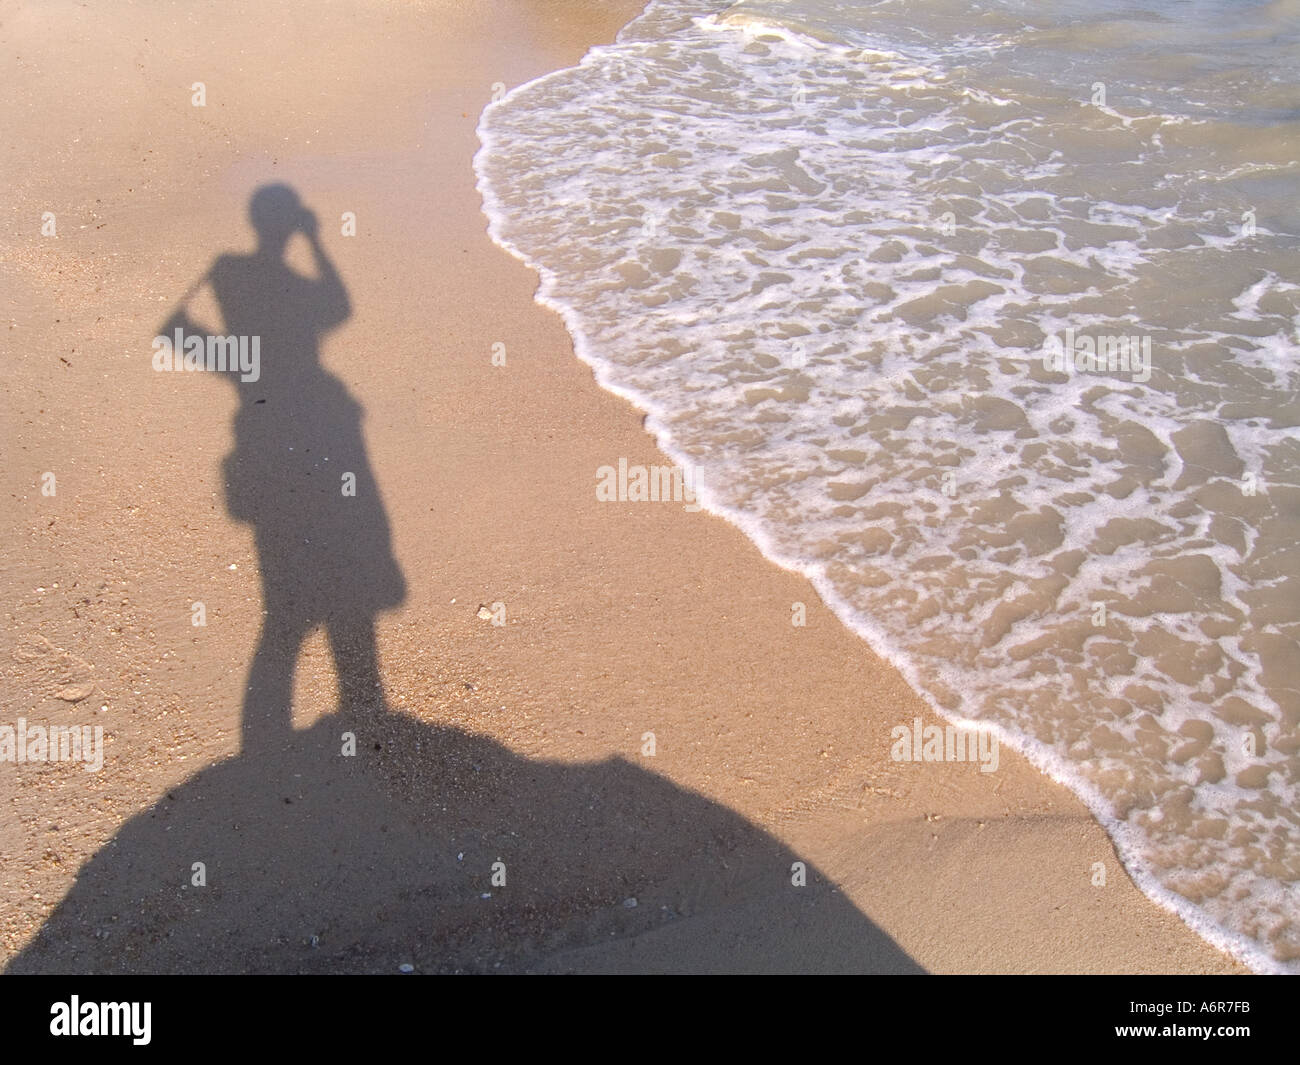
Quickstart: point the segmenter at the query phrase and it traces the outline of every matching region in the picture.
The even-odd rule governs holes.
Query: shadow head
[[[257,234],[260,251],[280,256],[292,233],[303,226],[307,211],[295,191],[287,185],[277,183],[262,186],[255,190],[249,202],[249,215],[251,223]]]

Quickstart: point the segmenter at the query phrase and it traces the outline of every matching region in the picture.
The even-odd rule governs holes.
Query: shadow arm
[[[210,269],[195,280],[177,302],[170,316],[159,328],[158,335],[174,338],[176,329],[181,329],[185,336],[196,335],[207,337],[209,331],[195,322],[188,313],[188,305],[194,296],[211,277]]]
[[[333,264],[321,244],[317,232],[308,233],[318,275],[318,290],[324,310],[323,325],[327,328],[340,324],[350,316],[351,310],[346,288]]]
[[[204,284],[212,279],[211,269],[195,281],[177,303],[169,317],[161,325],[155,339],[155,367],[160,368],[167,365],[165,352],[159,352],[159,341],[165,339],[177,366],[187,354],[185,350],[192,338],[198,338],[203,348],[196,355],[205,368],[213,366],[209,353],[219,350],[225,355],[227,362],[216,362],[223,376],[241,372],[238,363],[229,363],[231,352],[229,346],[232,339],[220,335],[194,318],[189,311],[189,303]]]

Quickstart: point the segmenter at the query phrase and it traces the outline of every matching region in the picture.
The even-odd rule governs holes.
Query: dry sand
[[[893,971],[1241,971],[1128,881],[1104,832],[1072,795],[1004,749],[998,769],[890,761],[890,728],[929,714],[899,676],[837,622],[804,580],[770,565],[734,527],[676,504],[597,503],[594,471],[607,463],[663,463],[634,408],[598,389],[557,318],[531,302],[536,277],[488,241],[471,167],[477,117],[494,90],[572,63],[636,15],[638,2],[317,0],[99,5],[45,1],[0,5],[0,95],[5,101],[4,357],[3,722],[103,725],[105,767],[0,764],[0,950],[10,970],[339,971],[565,969],[877,969]],[[240,752],[240,706],[263,611],[253,530],[227,514],[221,461],[234,448],[235,391],[212,375],[153,373],[150,341],[179,298],[220,253],[249,251],[248,196],[266,181],[288,182],[320,218],[321,241],[348,291],[351,316],[323,341],[322,360],[364,410],[365,445],[407,594],[378,624],[388,714],[343,712],[325,636],[308,638],[293,677],[295,742]],[[342,732],[359,737],[356,757],[340,756]],[[807,604],[807,627],[791,625],[793,602]],[[794,862],[807,864],[808,887],[791,884]],[[355,212],[357,235],[341,235],[342,213]],[[499,601],[505,625],[476,616]],[[194,862],[204,862],[208,886],[192,886]],[[203,602],[207,625],[192,626],[192,603]],[[311,266],[301,236],[290,258]]]

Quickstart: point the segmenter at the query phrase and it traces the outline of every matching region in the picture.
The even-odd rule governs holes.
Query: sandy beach
[[[970,763],[895,761],[890,731],[917,721],[942,725],[899,675],[838,621],[805,579],[775,567],[732,525],[680,503],[598,501],[599,467],[667,465],[633,406],[599,388],[557,316],[532,302],[538,277],[490,241],[472,166],[478,117],[494,94],[575,62],[639,13],[637,0],[334,0],[84,6],[57,1],[0,8],[0,93],[9,104],[0,285],[5,295],[3,627],[0,663],[6,722],[103,727],[103,766],[0,763],[0,963],[10,971],[289,972],[521,971],[1246,972],[1132,885],[1104,831],[1079,800],[1004,746],[994,773]],[[289,552],[268,575],[251,524],[230,514],[226,457],[250,453],[236,391],[213,374],[154,372],[152,339],[219,257],[251,253],[250,197],[269,183],[288,185],[319,222],[318,246],[347,294],[320,338],[321,395],[333,379],[358,407],[365,468],[357,492],[374,517],[345,574]],[[248,740],[249,674],[266,610],[264,583],[292,602],[305,586],[334,591],[347,656],[373,616],[384,704],[341,707],[334,655],[313,613],[301,652],[268,650],[263,667],[292,695],[292,734],[281,743]],[[317,513],[262,482],[258,513],[295,514],[309,534]],[[262,353],[267,417],[302,398]],[[365,599],[390,554],[402,578],[394,607]],[[320,275],[309,239],[293,232],[284,255],[303,276]],[[211,295],[187,301],[194,320],[218,320]]]

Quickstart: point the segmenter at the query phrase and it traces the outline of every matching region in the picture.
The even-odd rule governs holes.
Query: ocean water
[[[774,561],[807,574],[836,614],[893,662],[946,719],[981,721],[1088,802],[1141,888],[1258,971],[1300,971],[1300,73],[1300,1],[1042,0],[654,0],[642,16],[576,66],[523,85],[483,112],[475,164],[493,239],[541,272],[540,300],[559,311],[601,384],[643,407],[663,449],[698,473],[703,504],[740,525]]]

